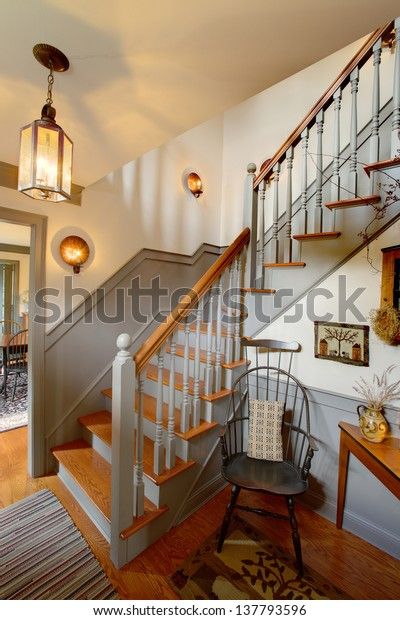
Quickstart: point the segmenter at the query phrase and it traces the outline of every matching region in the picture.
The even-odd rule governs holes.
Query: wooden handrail
[[[164,322],[158,326],[147,341],[141,347],[134,357],[136,364],[136,374],[140,373],[146,364],[151,358],[160,348],[174,330],[179,322],[188,315],[212,285],[232,262],[235,258],[248,243],[250,238],[250,229],[246,228],[241,233],[216,261],[204,274],[193,287],[188,294],[183,297],[179,303],[172,311]]]
[[[306,128],[311,126],[318,112],[324,108],[338,88],[346,84],[349,80],[351,72],[357,67],[362,67],[367,61],[371,53],[372,47],[378,39],[391,31],[394,22],[392,21],[376,30],[369,36],[367,40],[338,76],[295,129],[271,159],[265,162],[266,165],[260,171],[254,181],[254,188],[257,188],[262,181],[272,173],[273,168],[283,157],[290,146],[295,146],[300,140],[301,134]]]

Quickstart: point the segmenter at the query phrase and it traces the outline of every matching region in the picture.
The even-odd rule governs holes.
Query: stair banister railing
[[[297,232],[301,234],[323,232],[323,230],[334,231],[334,214],[326,213],[327,209],[322,205],[323,165],[323,147],[324,113],[332,104],[334,112],[334,128],[332,152],[332,196],[339,197],[341,183],[339,158],[340,152],[340,112],[343,89],[349,84],[351,88],[351,123],[349,139],[350,149],[350,164],[349,177],[345,180],[346,188],[357,192],[357,105],[358,83],[360,70],[372,56],[373,67],[373,83],[371,113],[372,121],[370,157],[378,159],[379,151],[379,118],[380,90],[379,75],[382,44],[392,38],[393,25],[395,30],[394,41],[395,47],[395,71],[393,87],[392,156],[399,156],[400,102],[400,20],[397,18],[371,34],[359,50],[274,155],[271,159],[267,160],[258,173],[254,164],[249,164],[245,190],[244,220],[251,229],[251,235],[246,272],[246,286],[263,288],[265,253],[268,262],[278,263],[282,260],[289,262],[293,261],[292,238],[292,210],[286,201],[286,236],[281,241],[278,236],[279,200],[278,188],[280,171],[286,160],[288,182],[292,183],[291,173],[293,158],[300,157],[295,147],[300,144],[301,155],[300,176],[300,209],[296,217]],[[317,151],[312,158],[316,169],[315,193],[312,214],[307,213],[308,187],[310,172],[309,155],[309,139],[310,131],[315,125],[317,129]],[[273,186],[271,239],[266,254],[264,246],[265,229],[260,230],[261,214],[265,203],[265,182],[270,188]],[[292,193],[291,185],[286,191],[287,201]]]
[[[175,399],[176,382],[177,334],[180,324],[184,324],[183,370],[182,381],[182,406],[180,412],[181,433],[200,424],[200,401],[201,323],[207,307],[208,315],[205,383],[203,389],[204,394],[221,390],[221,365],[225,352],[222,348],[222,301],[224,284],[239,289],[241,284],[240,271],[243,267],[243,255],[250,238],[250,230],[246,227],[178,304],[133,357],[129,351],[131,340],[128,334],[119,335],[117,342],[118,352],[113,365],[112,396],[112,481],[111,556],[117,567],[126,563],[127,541],[134,528],[133,518],[143,516],[145,509],[144,467],[144,391],[147,367],[151,360],[156,360],[156,398],[155,435],[153,461],[153,476],[159,476],[166,469],[173,469],[176,461],[176,444],[175,429],[177,425]],[[229,341],[228,352],[229,362],[240,358],[240,312],[228,307],[227,318],[232,323],[228,332]],[[195,317],[195,350],[189,348],[190,320]],[[168,379],[164,370],[166,356],[169,356]],[[168,412],[165,433],[164,418],[164,407]],[[191,360],[193,364],[192,371],[189,375]],[[191,375],[194,384],[189,384]]]

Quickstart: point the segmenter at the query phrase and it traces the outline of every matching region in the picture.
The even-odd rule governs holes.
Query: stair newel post
[[[233,361],[233,352],[234,340],[233,342],[234,326],[233,324],[234,320],[234,315],[232,307],[234,290],[234,283],[235,261],[232,261],[229,267],[228,289],[227,302],[228,300],[227,311],[227,331],[225,351],[225,362],[230,363]]]
[[[196,322],[195,348],[194,369],[193,401],[192,412],[192,423],[193,427],[197,427],[200,423],[200,355],[201,351],[200,346],[201,322],[203,317],[204,296],[200,303],[195,310]]]
[[[278,231],[279,209],[279,184],[280,166],[279,162],[273,167],[273,215],[272,234],[272,238],[270,242],[270,262],[275,263],[279,262],[279,250]]]
[[[121,334],[117,340],[117,346],[119,350],[114,361],[112,369],[112,473],[111,540],[111,559],[118,568],[124,565],[127,560],[127,554],[126,543],[120,537],[120,533],[132,524],[133,508],[134,503],[132,481],[132,465],[134,442],[134,404],[135,382],[135,364],[129,349],[131,342],[131,337],[127,334]]]
[[[287,177],[286,207],[286,224],[285,228],[284,251],[284,262],[292,262],[292,175],[294,151],[293,146],[290,146],[286,153]]]
[[[300,212],[298,218],[298,229],[300,234],[306,234],[308,229],[307,212],[307,205],[308,173],[308,153],[309,133],[309,129],[305,128],[301,134],[302,163],[301,170],[301,185],[300,208]]]
[[[189,430],[190,422],[190,411],[189,388],[189,353],[190,355],[189,341],[190,331],[189,316],[185,317],[184,334],[184,352],[183,375],[182,398],[180,428],[180,430],[183,434]]]
[[[379,136],[380,114],[380,70],[382,47],[382,38],[379,38],[372,48],[372,55],[374,72],[373,73],[372,107],[372,120],[371,127],[370,150],[370,162],[373,163],[379,161]],[[370,177],[370,193],[373,194],[375,190],[375,172],[371,170]]]
[[[257,229],[258,209],[258,188],[254,188],[254,182],[255,178],[256,166],[254,163],[249,163],[247,167],[247,175],[245,185],[245,191],[244,214],[243,221],[244,227],[249,227],[251,232],[248,253],[247,270],[246,279],[249,283],[249,287],[254,287],[257,276],[257,245],[258,233]]]
[[[351,95],[351,110],[350,133],[350,156],[349,179],[349,186],[348,188],[351,194],[355,196],[357,195],[357,144],[358,120],[357,112],[358,114],[357,102],[359,75],[359,69],[357,66],[350,75]]]
[[[163,434],[163,397],[164,365],[164,349],[162,348],[158,351],[157,358],[157,393],[156,416],[156,423],[154,449],[154,473],[159,476],[164,469],[164,457]]]
[[[212,392],[213,382],[212,348],[212,339],[213,317],[213,289],[210,289],[207,300],[208,304],[207,319],[207,329],[206,352],[206,364],[204,380],[205,380],[204,386],[204,390],[205,394],[209,394]]]
[[[134,515],[138,517],[144,514],[144,492],[143,469],[144,436],[143,429],[144,396],[144,378],[143,373],[140,373],[138,377],[138,406],[136,422],[135,460],[134,471],[134,495],[133,499],[134,511]]]
[[[222,345],[222,275],[219,279],[218,284],[216,288],[217,294],[217,307],[216,328],[215,351],[215,391],[218,392],[221,390],[222,384],[222,368],[221,370],[222,353],[221,349]]]
[[[333,95],[334,126],[333,131],[333,159],[332,166],[331,189],[331,201],[336,203],[340,198],[340,117],[342,93],[340,86]],[[335,208],[326,216],[329,216],[329,224],[326,229],[329,231],[335,231]]]
[[[318,113],[316,117],[317,144],[316,165],[316,186],[315,195],[314,218],[314,232],[317,233],[322,232],[322,192],[323,170],[323,139],[324,117],[324,112],[322,108]]]
[[[241,291],[241,277],[242,267],[244,259],[244,252],[242,252],[237,257],[235,261],[235,270],[236,274],[235,281],[235,301],[239,303],[239,307],[236,311],[235,315],[234,332],[234,361],[239,361],[240,359],[241,340],[240,336],[241,314],[243,306],[243,295]]]
[[[265,240],[265,206],[266,190],[267,184],[264,178],[259,187],[259,208],[258,237],[257,264],[257,272],[256,277],[260,287],[264,287],[264,264],[268,260],[264,258],[265,248],[264,244]]]
[[[392,123],[391,146],[391,158],[400,157],[400,17],[397,17],[394,22],[395,30],[395,59],[394,68],[393,91],[393,108]]]
[[[171,469],[175,466],[176,456],[175,420],[175,366],[176,344],[176,336],[174,332],[170,339],[170,357],[169,380],[168,420],[166,444],[166,468]]]

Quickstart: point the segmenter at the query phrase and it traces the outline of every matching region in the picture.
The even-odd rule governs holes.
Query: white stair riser
[[[111,529],[110,523],[96,505],[85,492],[82,488],[70,474],[68,470],[60,463],[58,465],[58,475],[64,484],[104,537],[110,543]]]
[[[110,465],[111,463],[111,448],[97,436],[93,434],[87,429],[83,428],[82,436]],[[145,494],[147,498],[159,508],[160,506],[159,488],[145,473],[143,477],[145,488]],[[132,477],[133,475],[133,465],[132,467]]]
[[[176,436],[176,456],[177,456],[186,462],[189,460],[189,443],[181,438]],[[145,418],[143,419],[144,431],[144,435],[155,441],[155,437],[156,425],[154,421]],[[163,428],[163,438],[164,444],[166,446],[167,432],[165,428]]]

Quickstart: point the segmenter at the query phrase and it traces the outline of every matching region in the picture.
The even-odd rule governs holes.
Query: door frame
[[[45,323],[32,320],[34,316],[43,315],[42,308],[38,309],[35,297],[37,291],[46,287],[46,252],[47,216],[20,210],[11,209],[0,206],[0,221],[28,226],[31,230],[29,278],[29,311],[28,315],[29,321],[28,325],[29,331],[29,359],[30,371],[28,375],[28,474],[33,477],[45,475],[45,401],[44,395],[45,391],[44,385],[45,373]]]

